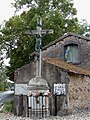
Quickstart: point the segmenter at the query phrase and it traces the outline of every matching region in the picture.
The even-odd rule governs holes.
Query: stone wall
[[[70,78],[68,89],[68,108],[69,112],[73,111],[75,109],[90,109],[90,78],[86,76],[81,75],[77,75],[72,74],[69,78]]]
[[[56,108],[55,103],[55,96],[53,96],[53,84],[55,83],[59,83],[64,82],[65,77],[64,77],[63,73],[64,75],[64,73],[61,69],[50,64],[45,62],[42,62],[42,77],[47,80],[49,87],[50,85],[50,90],[52,94],[52,96],[50,98],[50,111],[51,115],[55,115],[55,106]],[[31,66],[35,66],[34,64],[36,63],[32,63],[32,64],[33,65],[29,64],[25,66],[20,69],[17,70],[15,74],[16,75],[15,77],[16,81],[15,82],[17,87],[19,86],[17,85],[22,86],[24,87],[21,89],[23,89],[27,82],[28,85],[29,80],[35,76],[36,75],[32,73],[35,73],[33,72],[34,68],[30,69],[29,68]],[[23,92],[23,90],[20,90],[19,92],[19,88],[17,92],[16,90],[15,96],[15,100],[14,98],[15,102],[15,108],[17,115],[21,113],[18,113],[17,109],[18,109],[20,103],[19,100],[20,96],[18,94],[20,93],[21,96],[23,94],[25,97],[25,93],[27,93],[25,88],[25,92]],[[63,102],[63,98],[62,96],[58,96],[57,99],[57,111],[59,111],[62,106]],[[25,112],[26,114],[26,111],[27,107],[26,106]],[[23,93],[21,93],[22,91]],[[28,71],[27,69],[28,68]],[[25,101],[24,102],[25,104]]]
[[[50,113],[51,115],[55,115],[55,107],[56,109],[55,102],[55,96],[53,94],[53,84],[56,83],[65,83],[66,81],[67,87],[67,96],[57,96],[57,112],[59,112],[58,116],[59,115],[66,112],[63,110],[68,110],[68,112],[72,111],[77,108],[81,109],[84,108],[84,109],[89,107],[90,109],[90,78],[83,75],[79,75],[72,73],[73,74],[65,72],[66,71],[62,69],[51,64],[44,62],[42,62],[42,77],[47,80],[48,83],[50,87],[50,92],[51,90],[52,96],[50,98]],[[25,84],[26,83],[25,81],[29,82],[30,78],[34,77],[33,70],[36,68],[30,69],[29,70],[29,66],[35,66],[33,62],[32,65],[27,64],[29,65],[22,67],[20,70],[19,68],[19,72],[18,77],[16,73],[16,84],[20,84],[21,83]],[[15,99],[15,111],[16,109],[17,111],[20,103],[21,102],[17,102],[20,100],[19,95],[17,96],[16,94]],[[27,111],[27,102],[26,98],[23,98],[24,110],[24,115],[26,115]],[[26,72],[27,70],[28,67],[28,71],[27,75]],[[18,113],[18,110],[17,112],[17,114],[20,114],[22,113]],[[25,75],[26,74],[26,76],[27,77],[24,77]],[[18,71],[16,72],[17,74],[18,72]]]
[[[26,84],[27,84],[32,77],[35,77],[36,71],[35,72],[35,67],[36,67],[34,62],[33,62],[29,64],[28,64],[24,66],[23,66],[15,71],[15,74],[14,79],[15,83],[19,84],[23,84],[21,83]]]
[[[57,107],[57,112],[60,113],[59,111],[62,111],[61,114],[65,112],[64,110],[67,109],[69,113],[70,112],[75,109],[77,108],[82,109],[82,108],[86,109],[90,108],[90,78],[83,75],[79,75],[72,73],[68,73],[64,70],[51,64],[47,63],[43,61],[42,64],[42,77],[47,80],[49,87],[50,85],[50,90],[52,94],[52,95],[50,98],[50,111],[51,115],[55,115],[55,108]],[[84,68],[90,69],[90,41],[86,39],[81,39],[81,37],[72,36],[68,36],[58,42],[50,47],[43,50],[42,55],[43,59],[45,57],[58,58],[62,60],[64,60],[64,46],[71,43],[76,44],[74,43],[78,44],[79,49],[79,53],[80,61],[77,65]],[[31,78],[35,77],[36,73],[36,71],[35,66],[36,68],[35,62],[33,62],[18,69],[15,73],[15,83],[18,87],[18,83],[20,87],[23,83],[24,85],[24,86],[28,84],[29,80],[31,80]],[[28,107],[27,96],[23,95],[23,99],[22,96],[22,90],[17,93],[21,92],[20,93],[20,95],[15,95],[14,103],[15,107],[14,112],[16,115],[20,115],[22,114],[25,116],[29,115],[28,114]],[[57,98],[53,95],[53,84],[56,83],[63,83],[63,82],[67,84],[67,93],[68,93],[65,97],[63,96],[57,96]],[[57,99],[57,105],[56,107],[55,105],[55,99]],[[23,102],[23,106],[20,106],[21,103],[19,102]],[[23,111],[20,110],[23,109]],[[68,78],[67,76],[68,74]],[[59,113],[58,115],[60,115]]]
[[[28,103],[27,105],[28,101],[28,97],[25,95],[15,95],[14,98],[14,115],[21,116],[28,116]]]

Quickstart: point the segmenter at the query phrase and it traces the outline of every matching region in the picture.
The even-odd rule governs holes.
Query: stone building
[[[46,117],[50,115],[61,115],[70,113],[75,109],[90,109],[90,52],[89,54],[90,48],[90,39],[86,37],[72,33],[69,33],[65,35],[50,43],[42,48],[42,82],[41,80],[42,87],[40,86],[35,89],[29,90],[28,87],[31,82],[32,86],[35,79],[31,79],[35,77],[36,68],[35,61],[20,68],[15,71],[14,79],[15,83],[14,110],[14,114],[17,115],[27,116],[34,117],[34,116],[38,117]],[[47,89],[41,89],[46,86],[44,85],[48,86]],[[34,95],[33,96],[32,91],[34,91]],[[31,54],[33,56],[35,52]]]

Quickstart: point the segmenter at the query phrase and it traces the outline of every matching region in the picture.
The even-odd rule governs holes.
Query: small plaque
[[[57,83],[59,84],[54,84],[54,95],[66,95],[66,90],[65,83]]]

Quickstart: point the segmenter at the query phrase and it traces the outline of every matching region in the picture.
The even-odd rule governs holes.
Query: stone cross
[[[49,29],[45,30],[42,30],[42,21],[41,17],[38,17],[37,22],[37,30],[28,30],[24,33],[29,34],[31,34],[35,36],[36,40],[35,48],[36,52],[36,76],[42,77],[41,76],[41,47],[42,39],[42,35],[48,34],[52,34],[53,32],[53,30],[51,29],[47,30]]]

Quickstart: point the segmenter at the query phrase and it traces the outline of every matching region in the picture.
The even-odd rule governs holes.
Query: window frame
[[[78,64],[80,63],[80,48],[79,44],[70,42],[70,43],[64,45],[64,61],[69,63]],[[70,47],[73,46],[77,46],[78,50],[78,58],[77,62],[75,61],[67,61],[65,57],[65,53],[66,49],[65,51],[66,47],[68,47],[69,45]]]

